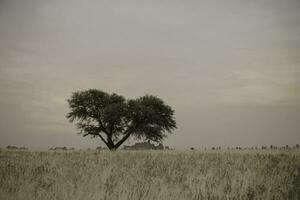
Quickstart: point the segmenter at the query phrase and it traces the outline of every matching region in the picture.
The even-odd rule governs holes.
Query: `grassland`
[[[124,199],[128,200],[157,199],[165,200],[220,199],[261,199],[265,200],[278,199],[289,199],[293,200],[300,199],[300,151],[296,150],[250,151],[227,151],[119,151],[115,152],[101,151],[36,152],[32,151],[0,151],[0,200],[18,199],[31,200],[35,199],[48,200],[52,199],[59,200],[67,199],[74,200],[111,200]]]

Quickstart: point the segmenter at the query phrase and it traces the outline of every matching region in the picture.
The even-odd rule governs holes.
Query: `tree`
[[[85,136],[99,137],[110,150],[115,150],[119,147],[131,136],[140,139],[150,140],[156,142],[161,142],[166,137],[166,133],[171,133],[176,127],[176,123],[174,119],[174,110],[169,106],[165,104],[163,100],[155,96],[148,95],[135,99],[126,99],[122,96],[115,94],[116,93],[111,94],[95,89],[89,89],[89,90],[74,92],[69,100],[67,100],[71,111],[66,116],[70,122],[75,122],[77,127],[80,131],[79,134],[83,134]]]

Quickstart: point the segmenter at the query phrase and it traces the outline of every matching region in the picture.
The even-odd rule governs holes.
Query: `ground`
[[[265,200],[278,199],[300,199],[300,150],[234,150],[180,151],[122,151],[111,152],[103,150],[99,151],[35,151],[1,150],[0,155],[0,200],[21,199],[41,199],[46,200],[50,199],[61,200],[65,199],[76,200],[111,200],[124,199],[128,200],[157,199],[167,200],[220,199],[261,199]]]

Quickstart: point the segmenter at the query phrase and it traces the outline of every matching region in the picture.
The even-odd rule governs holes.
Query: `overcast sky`
[[[163,144],[178,148],[221,146],[294,145],[300,141],[300,0],[294,0],[185,0],[155,1],[103,0],[0,0],[0,146],[15,145],[33,148],[46,148],[56,146],[64,146],[82,148],[93,148],[102,144],[99,139],[84,138],[76,134],[75,126],[67,121],[65,116],[68,111],[67,100],[74,91],[92,88],[100,89],[110,93],[114,92],[130,98],[134,98],[148,94],[156,95],[161,98],[175,110],[178,128]]]

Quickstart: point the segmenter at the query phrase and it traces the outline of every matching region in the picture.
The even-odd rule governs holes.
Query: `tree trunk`
[[[108,136],[107,141],[107,148],[108,146],[109,150],[114,151],[117,149],[115,145],[112,140],[111,136]]]
[[[115,151],[117,149],[113,143],[108,143],[107,146],[108,147],[110,151]]]
[[[128,130],[125,136],[115,144],[114,143],[112,140],[112,134],[107,135],[107,144],[106,144],[109,149],[109,150],[114,151],[115,151],[128,139],[132,132],[132,130]]]
[[[116,151],[118,149],[115,147],[109,147],[109,150],[112,151]]]

